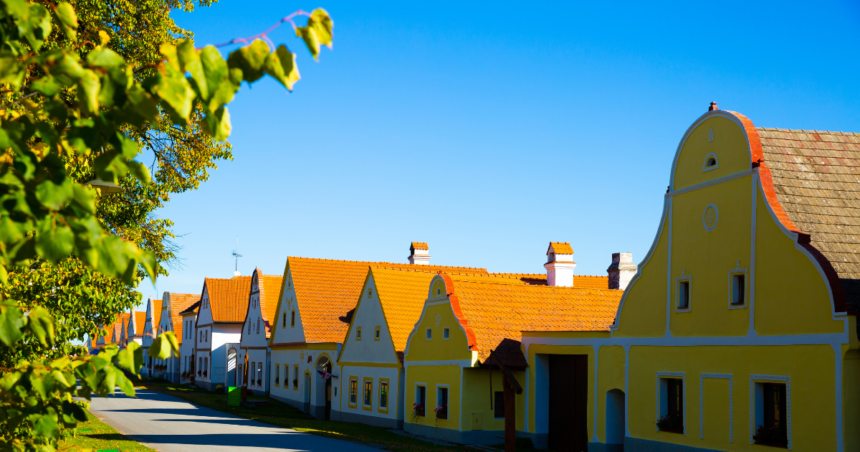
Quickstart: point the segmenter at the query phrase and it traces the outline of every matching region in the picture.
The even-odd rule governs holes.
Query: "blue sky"
[[[268,78],[242,89],[230,107],[234,161],[221,162],[209,181],[193,192],[177,195],[158,215],[174,220],[182,262],[168,277],[139,285],[144,298],[166,291],[200,293],[204,277],[231,277],[237,235],[240,241],[239,271],[248,276],[256,266],[268,274],[281,274],[288,256],[405,262],[410,241],[429,241],[433,264],[481,267],[504,272],[542,272],[548,241],[569,241],[574,248],[578,274],[604,274],[612,252],[631,251],[637,264],[650,247],[657,228],[672,157],[686,128],[716,100],[721,108],[742,112],[758,126],[860,132],[858,77],[860,73],[860,7],[848,1],[790,2],[497,2],[365,2],[325,0],[320,3],[223,1],[211,7],[173,14],[178,24],[194,32],[197,46],[257,34],[297,9],[326,8],[334,19],[334,51],[324,50],[316,64],[287,25],[269,36],[297,52],[302,79],[291,94]]]

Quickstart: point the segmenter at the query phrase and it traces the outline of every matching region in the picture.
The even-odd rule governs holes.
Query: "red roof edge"
[[[849,306],[842,283],[837,273],[828,259],[810,243],[810,235],[802,231],[796,226],[782,207],[776,194],[771,172],[763,156],[763,150],[758,132],[751,120],[738,112],[723,111],[737,117],[743,125],[748,138],[751,154],[751,167],[758,167],[759,175],[765,198],[782,226],[797,235],[797,243],[811,254],[823,271],[830,286],[833,298],[835,312],[846,312],[852,315],[859,314]]]
[[[443,272],[439,272],[446,284],[449,289],[447,294],[455,316],[465,332],[469,343],[469,347],[471,351],[479,351],[475,334],[471,327],[469,326],[467,321],[460,308],[460,302],[454,290],[454,286],[453,282],[449,276]]]

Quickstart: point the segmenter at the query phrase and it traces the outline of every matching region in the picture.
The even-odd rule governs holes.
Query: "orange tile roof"
[[[251,283],[251,276],[237,276],[230,279],[205,278],[205,283],[208,293],[210,310],[212,311],[213,322],[240,323],[244,321],[248,306]]]
[[[401,352],[405,349],[409,335],[420,317],[428,293],[431,280],[437,275],[438,271],[427,271],[417,266],[406,268],[394,268],[382,266],[372,266],[370,271],[373,276],[385,319],[396,351]],[[477,273],[483,276],[487,273]]]
[[[552,247],[556,254],[575,254],[570,244],[566,242],[550,242],[550,247]]]
[[[411,242],[411,249],[416,250],[429,250],[428,244],[425,242]]]
[[[162,300],[158,299],[151,299],[152,303],[151,308],[152,306],[152,328],[153,332],[157,333],[160,322],[161,315],[162,309]]]
[[[342,342],[348,329],[349,319],[356,304],[370,266],[374,265],[392,268],[416,268],[414,264],[402,264],[289,257],[287,266],[292,276],[306,342]],[[486,273],[486,269],[461,267],[421,266],[422,271],[446,271],[478,273]]]
[[[170,314],[173,325],[173,330],[180,344],[181,344],[183,335],[183,320],[180,313],[198,302],[202,298],[200,294],[190,294],[174,293],[172,292],[169,294],[170,298],[170,306],[171,310]]]
[[[135,330],[134,334],[137,336],[142,336],[144,329],[145,325],[146,311],[134,311],[135,319],[134,318],[135,325]]]
[[[488,359],[490,350],[494,351],[505,364],[516,367],[525,367],[527,364],[519,348],[522,331],[608,331],[614,320],[623,291],[606,289],[550,287],[511,282],[517,280],[512,278],[477,278],[470,276],[442,274],[449,288],[452,307],[464,326],[482,362]]]
[[[608,288],[608,276],[574,275],[574,288],[585,288],[604,289]],[[547,277],[545,273],[532,274],[508,273],[490,273],[491,276],[518,278],[527,283],[533,285],[547,285]]]
[[[283,276],[273,275],[263,275],[258,267],[255,271],[258,275],[260,295],[259,299],[262,317],[265,326],[266,338],[270,338],[273,324],[277,315],[278,297],[280,296]]]

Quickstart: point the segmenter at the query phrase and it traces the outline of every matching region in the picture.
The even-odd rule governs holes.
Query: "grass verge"
[[[60,441],[58,451],[73,451],[83,449],[92,449],[98,451],[103,451],[116,450],[126,452],[156,452],[156,451],[126,437],[118,432],[111,426],[103,422],[87,411],[87,421],[79,423],[76,429],[75,436],[66,438]]]
[[[159,381],[146,381],[134,380],[135,388],[146,389],[166,393],[197,405],[268,424],[327,437],[366,444],[391,451],[404,452],[475,452],[476,449],[464,446],[448,446],[431,443],[391,432],[387,429],[360,424],[334,421],[319,420],[305,414],[289,405],[272,399],[268,405],[255,407],[227,407],[225,394],[209,392],[202,389],[194,389],[187,385],[180,385]]]

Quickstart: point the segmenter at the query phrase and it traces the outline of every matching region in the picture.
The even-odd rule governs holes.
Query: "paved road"
[[[151,391],[137,390],[137,398],[130,398],[119,392],[114,397],[92,398],[90,412],[122,433],[157,450],[167,452],[230,451],[305,451],[370,452],[379,450],[365,445],[332,439],[299,432],[289,429],[276,427],[237,417],[211,409],[200,407],[168,395]]]

